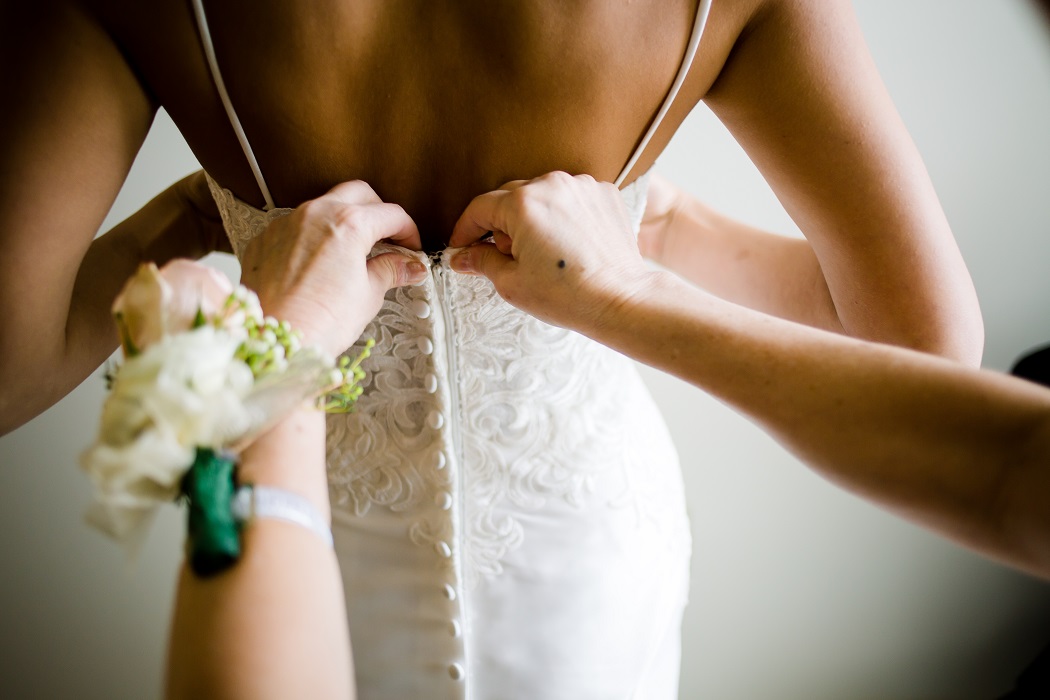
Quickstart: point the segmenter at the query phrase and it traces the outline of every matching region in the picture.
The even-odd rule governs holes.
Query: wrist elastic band
[[[191,568],[198,576],[207,577],[215,575],[234,565],[241,555],[241,530],[245,524],[256,518],[273,518],[300,525],[319,536],[329,547],[333,546],[332,534],[320,512],[304,497],[281,489],[250,484],[235,486],[236,459],[233,455],[200,447],[196,453],[194,463],[183,479],[181,489],[188,503],[188,557]]]
[[[299,525],[311,531],[323,540],[329,547],[333,546],[332,534],[320,512],[306,498],[281,489],[259,485],[247,484],[239,487],[233,497],[229,507],[234,519],[243,524],[257,518],[268,518],[281,520]]]

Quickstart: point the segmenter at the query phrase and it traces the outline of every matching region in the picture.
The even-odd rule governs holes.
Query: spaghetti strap
[[[202,44],[216,88],[239,142],[251,168],[265,201],[265,211],[273,210],[275,206],[269,190],[266,184],[256,158],[231,102],[219,69],[203,6],[203,0],[193,0],[194,12]]]
[[[203,6],[203,0],[192,0],[196,20],[202,44],[216,88],[226,112],[265,201],[265,211],[273,210],[275,205],[256,158],[230,99],[219,69]],[[615,181],[615,185],[619,187],[633,168],[656,132],[678,94],[693,63],[709,16],[712,0],[700,0],[698,6],[691,35],[677,75],[663,103],[645,134]]]
[[[664,101],[656,115],[652,123],[614,183],[619,188],[637,162],[662,122],[683,84],[695,57],[706,25],[711,6],[713,0],[700,0],[695,17],[691,36],[686,48],[678,73]]]

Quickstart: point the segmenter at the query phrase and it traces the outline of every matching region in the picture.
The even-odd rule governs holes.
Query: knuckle
[[[365,201],[377,201],[379,198],[371,186],[363,180],[355,179],[347,183],[348,188],[355,196],[359,196]]]
[[[394,219],[410,219],[410,218],[405,210],[400,204],[385,202],[375,205],[377,211],[382,211],[389,214]]]
[[[297,210],[305,219],[324,218],[329,210],[329,203],[322,198],[318,198],[307,201],[299,206]]]
[[[368,214],[366,208],[360,206],[346,205],[338,208],[333,217],[335,225],[336,232],[344,232],[349,233],[361,230],[368,226]]]
[[[506,201],[510,204],[512,208],[520,210],[527,207],[530,199],[530,192],[527,187],[522,187],[508,193]]]
[[[361,180],[351,180],[342,182],[332,188],[324,195],[320,199],[347,204],[369,204],[381,201],[369,184]]]

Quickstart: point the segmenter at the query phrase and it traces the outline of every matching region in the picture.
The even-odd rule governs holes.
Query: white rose
[[[199,312],[210,318],[224,310],[226,300],[233,291],[233,286],[223,274],[212,268],[190,260],[179,259],[171,261],[159,270],[154,263],[143,263],[129,280],[115,300],[112,308],[126,357],[143,351],[164,337],[190,329]]]
[[[234,356],[238,341],[221,329],[205,326],[162,339],[144,352],[127,360],[116,374],[111,393],[103,408],[101,428],[97,442],[82,457],[82,465],[95,484],[96,498],[88,517],[91,523],[134,549],[158,504],[175,499],[181,479],[192,463],[197,446],[221,448],[240,438],[255,423],[244,401],[254,384],[250,369]]]
[[[218,448],[239,436],[248,426],[242,401],[252,389],[253,379],[250,369],[234,356],[238,343],[236,338],[222,330],[205,326],[200,328],[168,338],[134,361],[143,360],[157,367],[154,380],[142,394],[143,405],[154,423],[168,425],[183,444]],[[119,387],[114,383],[114,395],[119,395]],[[147,370],[145,376],[154,373]]]
[[[82,455],[81,464],[94,485],[94,500],[86,516],[89,522],[124,545],[132,555],[138,548],[158,505],[175,499],[179,491],[179,482],[194,457],[194,450],[180,443],[171,432],[151,426],[139,432],[136,438],[118,446],[98,442]]]

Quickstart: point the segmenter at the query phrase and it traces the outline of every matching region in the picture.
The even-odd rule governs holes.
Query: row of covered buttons
[[[438,381],[436,375],[432,372],[428,372],[424,377],[424,387],[427,392],[431,394],[436,393],[438,386]],[[432,354],[434,350],[433,342],[429,337],[421,336],[418,341],[418,346],[421,353],[428,356]],[[439,412],[433,411],[428,419],[428,423],[433,429],[438,429],[443,421]],[[435,421],[439,424],[434,425]]]
[[[451,509],[453,504],[452,494],[447,491],[439,491],[435,497],[435,504],[443,510],[447,511]],[[448,672],[451,679],[459,681],[465,677],[465,671],[461,663],[455,662],[448,665]],[[440,541],[435,546],[436,552],[445,559],[451,558],[452,552],[450,545],[446,542]],[[462,626],[458,619],[452,618],[449,624],[449,632],[454,639],[462,636]],[[449,602],[456,602],[458,595],[456,589],[451,583],[445,583],[443,589],[444,595]],[[438,452],[433,466],[439,470],[444,468],[446,464],[446,458],[443,452]],[[441,426],[438,424],[435,429]]]
[[[435,504],[442,509],[447,511],[451,509],[453,504],[453,497],[448,491],[440,491],[435,498]],[[463,680],[465,676],[464,666],[458,662],[454,662],[448,665],[448,672],[451,679],[457,681]],[[449,632],[452,637],[457,639],[462,636],[462,626],[460,620],[454,617],[449,622]],[[455,586],[446,582],[443,587],[444,596],[451,603],[457,601],[458,595]],[[452,550],[448,543],[441,541],[435,545],[436,552],[445,559],[451,558]],[[445,459],[443,453],[439,453],[439,458],[435,466],[440,469],[445,467]]]
[[[450,677],[454,680],[461,680],[465,677],[465,672],[462,664],[455,662],[449,665],[448,670]],[[453,638],[459,638],[462,634],[462,626],[458,619],[453,618],[450,622],[449,631]],[[457,594],[455,587],[447,582],[444,587],[444,592],[446,597],[450,602],[456,600]]]
[[[425,300],[416,300],[411,303],[411,310],[420,319],[429,318],[431,311],[430,305]],[[453,496],[447,491],[440,491],[435,498],[435,504],[443,510],[451,510],[453,503]],[[432,410],[427,416],[427,425],[434,430],[440,430],[444,424],[444,417],[439,410]],[[461,663],[453,662],[448,667],[449,676],[454,680],[463,680],[466,671]],[[419,337],[418,346],[421,353],[430,356],[434,350],[433,340],[425,335]],[[431,372],[424,376],[424,389],[432,395],[437,391],[438,383],[436,375]],[[445,559],[451,558],[452,550],[448,542],[440,541],[435,546],[436,552]],[[462,636],[462,626],[458,619],[452,618],[450,621],[449,632],[454,639]],[[444,588],[445,597],[451,602],[457,599],[456,588],[450,583],[445,583]],[[435,457],[434,468],[440,470],[446,466],[446,458],[444,453],[439,451]]]

